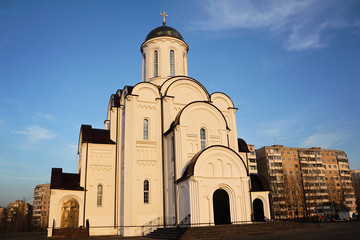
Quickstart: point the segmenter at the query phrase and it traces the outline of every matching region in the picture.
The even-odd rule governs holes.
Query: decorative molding
[[[156,110],[157,109],[156,106],[147,105],[145,104],[138,104],[137,108],[148,109],[152,109]]]
[[[152,39],[148,40],[145,44],[143,44],[142,48],[148,47],[148,46],[152,44],[156,44],[160,42],[164,43],[165,42],[170,41],[172,43],[177,43],[186,49],[188,48],[187,44],[185,43],[181,40],[171,37],[168,37],[164,36],[163,37],[159,37]]]
[[[137,165],[142,166],[155,166],[157,165],[157,161],[155,160],[138,160],[136,161]]]
[[[156,141],[140,140],[141,141],[136,141],[136,145],[146,145],[144,146],[153,148],[154,145],[156,147],[157,146],[157,142]],[[139,147],[144,147],[142,146],[136,146]]]
[[[103,171],[108,171],[112,170],[112,167],[106,166],[102,166],[92,165],[91,167],[90,165],[90,170]]]

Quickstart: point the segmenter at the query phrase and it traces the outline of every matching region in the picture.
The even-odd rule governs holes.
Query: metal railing
[[[146,223],[141,227],[142,236],[145,236],[157,228],[164,225],[164,222],[162,218],[158,217],[157,217]]]
[[[189,213],[177,226],[178,229],[184,229],[186,231],[190,226],[191,225],[190,218],[191,215]]]

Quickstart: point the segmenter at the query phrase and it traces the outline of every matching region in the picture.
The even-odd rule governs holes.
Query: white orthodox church
[[[52,237],[54,229],[87,227],[90,235],[111,235],[138,236],[142,234],[147,223],[152,222],[165,226],[177,226],[187,215],[192,226],[245,223],[258,219],[270,219],[270,213],[268,196],[269,190],[260,175],[249,175],[247,155],[248,151],[245,141],[237,138],[235,107],[232,101],[226,94],[219,92],[210,94],[200,82],[188,76],[187,61],[188,46],[179,32],[173,28],[166,26],[164,20],[163,25],[150,31],[141,47],[143,80],[134,86],[125,86],[110,97],[104,129],[95,129],[88,125],[81,125],[78,147],[79,160],[77,174],[63,173],[61,168],[52,168],[51,193],[48,236]]]

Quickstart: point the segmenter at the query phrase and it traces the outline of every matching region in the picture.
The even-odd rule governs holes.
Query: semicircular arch
[[[174,103],[187,104],[191,102],[198,101],[210,101],[210,96],[208,92],[204,86],[200,83],[194,79],[188,78],[181,78],[177,79],[175,78],[167,80],[166,84],[162,86],[160,91],[162,92],[164,96],[169,96],[174,97]]]
[[[211,94],[210,98],[212,103],[222,111],[226,111],[230,108],[235,108],[232,100],[229,96],[224,93],[220,92],[215,92]]]
[[[217,123],[225,129],[229,129],[227,121],[225,117],[221,111],[215,106],[208,102],[200,101],[196,101],[188,104],[183,108],[181,110],[178,114],[175,120],[175,125],[179,124],[183,124],[183,120],[188,116],[186,115],[190,115],[195,112],[199,115],[203,114],[205,112],[209,112],[207,113],[217,119]],[[191,118],[195,118],[193,114]]]
[[[133,89],[132,92],[133,95],[138,95],[139,97],[139,99],[149,101],[155,101],[155,100],[160,98],[160,94],[159,90],[154,84],[147,82],[143,82],[136,84]]]

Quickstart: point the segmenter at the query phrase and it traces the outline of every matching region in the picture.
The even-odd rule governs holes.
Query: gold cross
[[[163,24],[165,27],[166,21],[166,17],[168,17],[168,16],[165,12],[164,10],[163,12],[159,14],[162,16],[163,16]]]

